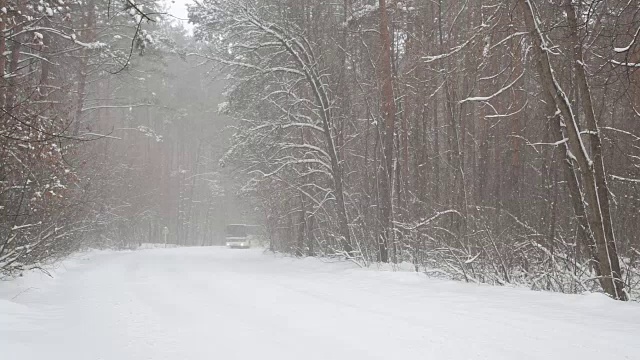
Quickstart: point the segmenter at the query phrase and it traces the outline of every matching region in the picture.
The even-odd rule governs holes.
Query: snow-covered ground
[[[326,263],[313,259],[298,260],[265,254],[260,250],[233,250],[211,247],[162,249],[122,252],[94,252],[77,255],[56,269],[53,279],[38,273],[30,273],[15,281],[0,283],[0,358],[8,360],[36,359],[40,360],[249,359],[305,360],[310,359],[581,359],[640,359],[640,304],[615,302],[600,295],[565,295],[427,279],[420,274],[357,269],[350,263]]]

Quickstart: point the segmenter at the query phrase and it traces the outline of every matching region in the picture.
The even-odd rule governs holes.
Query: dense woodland
[[[376,263],[411,262],[417,271],[468,282],[523,285],[534,289],[564,292],[603,291],[615,299],[637,298],[640,287],[640,5],[637,0],[477,0],[461,1],[431,0],[197,0],[189,8],[191,33],[162,16],[162,6],[153,2],[45,1],[3,0],[0,27],[1,110],[0,227],[0,267],[7,276],[65,255],[83,246],[121,246],[142,242],[161,242],[163,226],[170,228],[170,242],[185,245],[213,245],[224,222],[239,219],[264,223],[272,250],[303,256],[342,257],[366,266]]]
[[[225,118],[216,115],[223,86],[200,63],[186,59],[186,48],[196,49],[186,30],[167,17],[161,3],[150,1],[38,1],[2,1],[0,18],[3,35],[0,47],[0,70],[4,73],[0,96],[0,275],[13,276],[25,270],[56,260],[84,247],[131,247],[143,242],[163,242],[163,227],[170,229],[167,242],[177,244],[211,244],[217,241],[229,213],[236,213],[222,176],[216,169],[225,147]]]

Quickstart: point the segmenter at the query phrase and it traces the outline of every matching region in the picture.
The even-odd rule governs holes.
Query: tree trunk
[[[597,261],[603,281],[601,283],[605,292],[615,299],[622,300],[627,299],[624,289],[624,285],[620,278],[621,274],[615,246],[611,247],[610,242],[614,242],[614,239],[608,239],[604,221],[604,215],[598,187],[603,185],[606,192],[606,184],[599,184],[593,161],[589,158],[583,143],[572,106],[556,79],[550,61],[548,52],[546,51],[549,47],[538,27],[530,0],[520,0],[519,2],[522,8],[526,27],[531,32],[534,45],[533,50],[536,57],[536,63],[543,87],[548,98],[552,98],[561,116],[557,121],[563,121],[566,136],[568,140],[565,144],[579,168],[584,187],[585,198],[583,202],[585,207],[590,229],[596,243]]]
[[[384,139],[383,143],[384,169],[384,173],[381,179],[381,217],[380,221],[382,229],[379,241],[379,260],[384,263],[389,261],[388,247],[393,235],[392,216],[392,190],[393,166],[394,131],[395,125],[395,108],[391,62],[391,46],[390,25],[385,0],[379,0],[380,20],[380,44],[382,48],[380,59],[379,77],[381,82],[382,89],[381,93],[382,99],[381,112],[384,122]]]
[[[5,34],[7,19],[7,17],[3,11],[0,17],[0,32],[3,36],[0,36],[0,97],[0,107],[4,107],[6,100],[7,95],[5,89],[7,89],[5,78],[6,68],[6,38]],[[0,9],[6,9],[7,1],[5,0],[0,0]]]
[[[571,0],[565,0],[565,8],[569,27],[570,45],[574,48],[573,61],[573,65],[582,103],[590,140],[591,153],[593,160],[593,169],[599,207],[600,207],[603,226],[605,235],[607,240],[606,244],[608,256],[611,263],[611,269],[615,283],[615,288],[617,295],[622,297],[624,285],[620,277],[622,277],[612,222],[610,207],[609,193],[602,150],[602,144],[599,130],[592,99],[591,91],[587,79],[583,55],[583,45],[579,38],[579,33],[578,24],[576,16],[576,10]]]

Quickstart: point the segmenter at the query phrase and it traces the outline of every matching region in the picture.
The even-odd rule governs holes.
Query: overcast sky
[[[191,0],[164,0],[170,6],[169,10],[170,14],[180,19],[183,19],[183,23],[185,27],[190,28],[187,20],[188,16],[187,13],[186,4],[191,2]]]

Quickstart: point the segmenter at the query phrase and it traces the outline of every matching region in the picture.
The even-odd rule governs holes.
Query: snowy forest
[[[162,229],[167,226],[171,243],[179,245],[217,245],[220,230],[230,221],[262,224],[271,250],[295,255],[349,259],[364,267],[382,263],[411,263],[415,271],[448,279],[568,293],[600,291],[617,300],[638,299],[640,292],[640,3],[636,0],[341,0],[194,0],[189,6],[188,27],[167,15],[164,3],[152,0],[0,0],[0,118],[0,273],[8,277],[88,247],[123,248],[144,242],[162,242]]]

